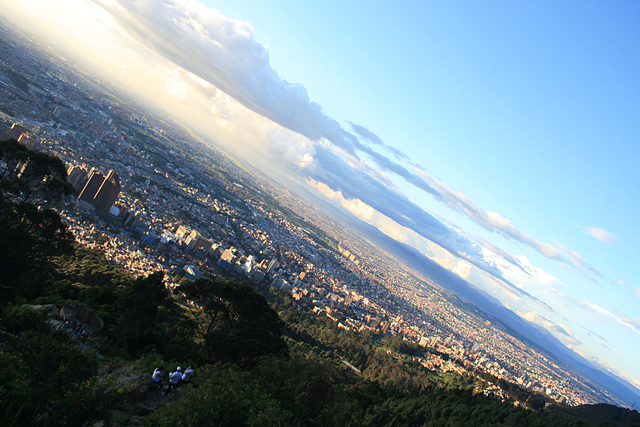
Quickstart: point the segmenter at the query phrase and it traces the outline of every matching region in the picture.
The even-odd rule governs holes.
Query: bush
[[[43,332],[47,331],[51,328],[46,321],[47,315],[46,310],[43,309],[37,310],[27,305],[17,306],[10,304],[5,307],[3,316],[2,317],[2,324],[7,331],[14,334],[18,334],[27,330]]]
[[[189,426],[214,425],[219,426],[272,426],[291,425],[292,414],[282,409],[279,402],[269,395],[256,379],[249,373],[243,372],[233,366],[218,364],[207,366],[195,373],[193,384],[183,385],[176,393],[180,394],[180,399],[169,403],[161,410],[149,416],[145,421],[146,426],[172,426],[176,425]]]

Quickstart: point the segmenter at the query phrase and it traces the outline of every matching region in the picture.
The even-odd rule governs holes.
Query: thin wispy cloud
[[[465,195],[459,192],[455,192],[443,183],[437,181],[430,176],[427,172],[422,169],[415,169],[416,173],[433,188],[438,192],[440,200],[452,209],[468,217],[474,222],[487,230],[498,233],[502,235],[531,247],[544,256],[551,259],[560,260],[562,257],[558,249],[547,243],[539,242],[527,234],[519,230],[509,219],[505,218],[498,213],[485,210],[478,207]]]
[[[582,231],[586,234],[591,236],[599,240],[604,243],[610,244],[615,242],[616,238],[613,234],[608,231],[601,228],[593,227],[581,227]]]
[[[409,156],[392,146],[385,144],[380,137],[379,137],[373,132],[363,126],[356,124],[350,121],[349,124],[352,128],[355,133],[363,139],[368,141],[376,145],[381,146],[385,149],[393,154],[397,159],[404,160],[409,160]]]
[[[466,216],[474,222],[489,231],[495,232],[532,248],[545,257],[558,261],[567,263],[574,267],[579,273],[589,278],[597,284],[597,278],[604,278],[600,271],[584,260],[582,256],[576,252],[569,249],[558,241],[552,244],[539,241],[518,229],[513,222],[496,212],[487,211],[478,207],[464,194],[451,190],[444,184],[434,180],[424,169],[414,169],[424,180],[429,182],[431,188],[435,189],[439,195],[439,199],[452,209]],[[591,227],[588,233],[607,243],[612,241],[616,238],[607,231]]]
[[[604,277],[598,270],[588,263],[584,261],[582,257],[577,253],[570,250],[560,243],[556,241],[556,246],[567,256],[569,261],[573,266],[578,268],[581,272],[588,272],[600,278]]]
[[[616,312],[616,314],[596,304],[585,301],[578,301],[579,305],[592,313],[602,320],[612,320],[632,331],[636,334],[640,334],[640,322],[636,319],[634,319],[627,315]]]
[[[608,343],[608,339],[607,341],[605,338],[591,330],[583,327],[584,330],[587,331],[588,334],[598,337],[601,340],[607,343]]]

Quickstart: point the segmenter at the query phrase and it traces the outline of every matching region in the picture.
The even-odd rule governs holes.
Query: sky
[[[321,2],[174,0],[25,0],[4,5],[0,12],[4,18],[43,37],[69,59],[90,68],[209,137],[209,141],[286,182],[297,182],[394,238],[412,246],[540,327],[592,362],[640,388],[640,365],[635,363],[640,350],[640,279],[635,264],[640,231],[638,225],[640,169],[635,165],[640,158],[640,50],[639,3],[630,1],[442,2],[325,1]]]

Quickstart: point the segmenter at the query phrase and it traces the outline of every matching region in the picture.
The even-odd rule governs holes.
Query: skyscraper
[[[105,178],[100,172],[92,169],[88,177],[87,181],[78,198],[81,200],[90,204],[95,208],[97,212],[104,214],[108,212],[115,202],[120,192],[121,188],[118,175],[112,169]]]
[[[70,166],[67,171],[68,177],[67,175],[67,180],[74,188],[79,194],[83,189],[86,184],[88,176],[85,170],[78,166]]]
[[[103,181],[95,195],[92,203],[93,205],[99,213],[108,213],[110,209],[116,201],[121,189],[118,174],[111,170],[110,170],[107,176]]]
[[[93,204],[93,200],[104,180],[104,176],[96,170],[92,168],[88,176],[87,181],[79,195],[78,198],[90,204]]]

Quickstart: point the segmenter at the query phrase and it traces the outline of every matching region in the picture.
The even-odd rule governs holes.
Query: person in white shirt
[[[163,387],[162,380],[162,371],[164,370],[163,366],[155,369],[152,375],[152,380],[160,389]]]
[[[183,383],[189,382],[190,378],[194,371],[190,365],[184,372],[182,375],[181,380]]]
[[[171,373],[170,374],[169,385],[165,394],[168,394],[169,391],[178,387],[179,384],[182,376],[181,367],[177,367],[176,371]]]

